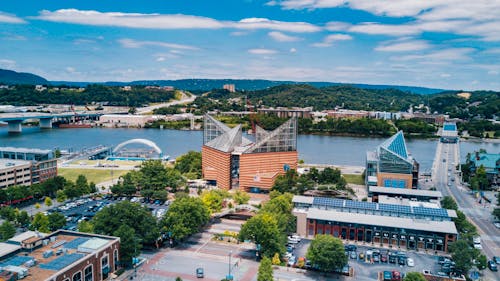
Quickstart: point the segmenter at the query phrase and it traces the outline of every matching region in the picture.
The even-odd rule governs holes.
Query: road
[[[442,192],[444,196],[452,196],[457,203],[459,208],[476,226],[481,236],[482,245],[484,254],[490,259],[494,256],[500,255],[500,232],[493,224],[493,218],[491,214],[492,210],[477,202],[468,189],[460,183],[460,179],[455,167],[459,164],[459,144],[451,144],[439,142],[437,148],[433,166],[432,181],[437,189]]]
[[[161,108],[163,107],[167,107],[179,104],[184,104],[193,102],[196,98],[196,96],[185,92],[181,92],[182,96],[180,100],[177,100],[169,102],[157,104],[145,107],[137,108],[136,113],[137,114],[145,114],[151,112],[155,109]]]

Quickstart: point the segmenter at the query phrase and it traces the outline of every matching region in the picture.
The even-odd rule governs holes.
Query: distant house
[[[484,151],[480,151],[472,154],[468,160],[470,164],[470,172],[474,173],[480,166],[484,167],[486,171],[486,175],[488,180],[491,185],[498,185],[500,181],[500,153],[493,154],[495,153],[488,153]]]
[[[43,85],[36,85],[35,88],[35,90],[40,92],[46,90],[48,90],[46,89],[48,88]]]

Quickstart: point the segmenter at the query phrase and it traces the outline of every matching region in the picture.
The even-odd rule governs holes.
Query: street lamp
[[[229,256],[228,271],[228,275],[226,277],[227,280],[233,280],[233,276],[231,274],[231,263],[232,251],[233,250],[229,251]]]

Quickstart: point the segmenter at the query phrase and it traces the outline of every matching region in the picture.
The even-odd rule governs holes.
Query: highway
[[[456,170],[456,165],[458,165],[460,160],[459,155],[459,144],[447,143],[443,143],[439,142],[437,148],[433,166],[432,181],[437,189],[443,193],[443,196],[452,196],[458,204],[459,210],[465,213],[468,218],[476,225],[481,236],[481,240],[484,254],[490,259],[494,256],[500,256],[500,232],[493,224],[493,217],[491,214],[491,209],[481,205],[469,191],[467,187],[463,186],[460,182],[460,178]]]
[[[169,102],[157,104],[145,107],[137,108],[136,114],[144,114],[152,112],[154,109],[158,109],[163,107],[167,107],[179,104],[184,104],[191,103],[196,99],[195,95],[184,92],[182,92],[181,100],[177,100]]]

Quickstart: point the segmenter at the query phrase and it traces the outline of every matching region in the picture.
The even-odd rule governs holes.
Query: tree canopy
[[[273,276],[273,272],[271,260],[266,256],[264,256],[260,262],[259,268],[258,271],[257,281],[270,281],[274,280]]]
[[[328,235],[321,234],[317,235],[311,243],[306,255],[307,259],[310,260],[313,266],[317,266],[319,270],[326,272],[330,272],[341,269],[347,264],[347,257],[345,253],[344,246],[341,240],[335,237]]]
[[[276,253],[283,254],[284,252],[284,245],[286,241],[284,233],[280,231],[276,218],[272,215],[268,213],[262,213],[250,218],[246,223],[242,225],[239,235],[240,240],[252,240],[255,244],[260,245],[262,256],[271,257]]]
[[[172,238],[176,240],[182,240],[192,234],[196,233],[199,229],[199,228],[207,223],[210,217],[210,212],[201,199],[189,197],[182,197],[176,199],[170,206],[164,218],[161,220],[160,225],[163,231],[169,233]]]
[[[426,281],[426,279],[423,275],[422,273],[418,272],[408,272],[405,276],[403,280],[404,281]]]

